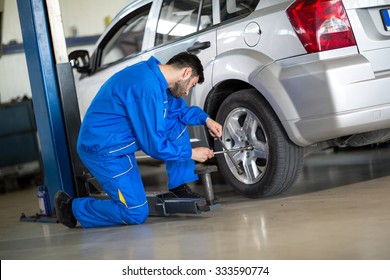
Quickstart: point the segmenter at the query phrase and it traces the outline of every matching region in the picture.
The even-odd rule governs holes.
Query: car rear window
[[[157,27],[157,32],[155,41],[155,45],[164,44],[206,28],[212,25],[212,15],[211,0],[199,1],[177,0],[164,0],[161,9]]]
[[[101,49],[102,47],[100,67],[102,66],[114,63],[132,55],[135,55],[142,51],[142,44],[143,42],[146,24],[150,10],[152,4],[148,4],[130,14],[118,24],[108,36],[102,44]]]
[[[246,15],[249,14],[255,10],[260,0],[220,0],[220,8],[221,12],[220,16],[221,18],[221,22],[240,16]]]

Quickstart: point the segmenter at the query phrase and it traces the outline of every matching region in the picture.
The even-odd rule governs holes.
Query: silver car
[[[289,188],[294,182],[302,169],[304,156],[312,151],[333,146],[358,146],[389,141],[390,134],[390,0],[295,0],[136,0],[127,5],[116,17],[98,41],[91,56],[85,51],[77,51],[69,54],[75,68],[82,74],[76,83],[81,117],[102,84],[112,75],[125,67],[154,56],[163,63],[176,53],[187,51],[197,54],[203,63],[205,71],[205,82],[193,89],[186,102],[201,107],[213,118],[224,126],[222,141],[230,149],[247,148],[230,153],[244,172],[240,174],[226,153],[218,156],[218,165],[226,180],[239,192],[246,196],[261,197],[277,194]],[[222,149],[219,143],[212,139],[203,127],[194,127],[191,132],[193,146],[209,146],[216,150]]]

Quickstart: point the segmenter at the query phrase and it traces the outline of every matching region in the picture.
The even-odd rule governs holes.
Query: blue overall
[[[167,83],[158,66],[159,61],[153,57],[148,60],[128,67],[112,76],[101,88],[90,105],[82,122],[77,145],[79,156],[85,165],[112,199],[108,200],[100,200],[90,197],[74,199],[72,204],[75,217],[83,227],[91,227],[108,226],[122,224],[141,224],[147,219],[149,212],[146,196],[134,153],[141,150],[152,157],[165,162],[168,179],[168,189],[174,188],[182,184],[194,181],[199,178],[194,174],[195,164],[191,158],[192,152],[187,125],[204,125],[208,116],[203,110],[196,106],[188,107],[182,98],[176,98],[171,95]]]

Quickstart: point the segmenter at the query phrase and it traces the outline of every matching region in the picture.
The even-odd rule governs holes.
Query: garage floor
[[[35,214],[38,208],[35,187],[25,188],[20,191],[0,195],[0,256],[1,260],[18,259],[161,259],[322,259],[390,259],[390,147],[335,152],[331,150],[315,153],[306,158],[304,169],[299,179],[288,192],[268,199],[247,199],[232,192],[221,177],[215,176],[213,180],[222,209],[212,212],[204,213],[198,216],[180,215],[163,218],[150,217],[144,225],[89,229],[68,229],[60,224],[19,222],[19,217],[22,212],[31,215]],[[163,185],[166,180],[163,166],[150,165],[141,165],[145,184],[148,190],[158,182]],[[200,186],[192,186],[196,189]]]

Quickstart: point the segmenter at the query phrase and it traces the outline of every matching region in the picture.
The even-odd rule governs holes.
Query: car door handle
[[[209,48],[211,45],[210,41],[207,41],[203,42],[195,42],[191,47],[187,48],[187,51],[190,52],[194,52],[196,53],[200,51],[201,50],[203,50]]]

